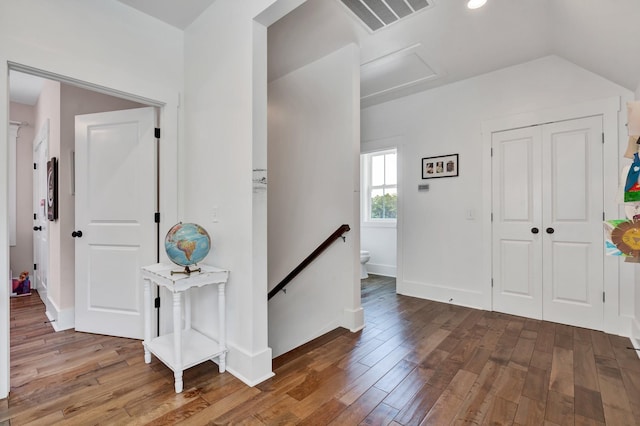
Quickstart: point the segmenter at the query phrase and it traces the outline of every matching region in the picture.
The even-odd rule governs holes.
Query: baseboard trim
[[[45,305],[45,308],[47,304],[48,294],[46,289],[37,289],[38,294],[41,300]]]
[[[630,339],[634,348],[636,349],[636,353],[639,358],[640,358],[640,323],[635,319],[632,320],[631,330],[631,334]]]
[[[363,329],[365,324],[364,321],[364,309],[362,307],[355,309],[344,309],[343,322],[342,328],[343,327],[348,329],[352,332],[356,332]]]
[[[408,296],[468,307],[476,309],[487,310],[488,308],[482,305],[483,295],[481,292],[477,292],[433,285],[429,284],[409,281],[403,281],[397,280],[397,293]]]
[[[69,329],[75,328],[75,308],[73,308],[62,310],[59,309],[56,304],[47,297],[45,301],[46,312],[45,313],[55,331],[57,332]]]
[[[226,370],[231,374],[247,385],[252,387],[274,376],[272,369],[272,353],[271,348],[267,348],[259,353],[251,354],[232,343],[228,343],[227,366]]]
[[[370,262],[365,265],[368,273],[376,275],[391,277],[396,277],[397,267],[393,265],[375,264]]]

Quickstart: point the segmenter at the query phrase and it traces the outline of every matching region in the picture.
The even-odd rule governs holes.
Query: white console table
[[[147,364],[151,362],[151,354],[153,354],[174,372],[175,382],[175,392],[180,393],[183,389],[183,370],[208,360],[218,359],[219,371],[224,372],[226,368],[226,353],[225,302],[225,285],[228,279],[229,271],[209,266],[199,265],[201,272],[194,272],[189,275],[181,274],[171,274],[172,270],[180,270],[178,266],[170,264],[156,264],[141,268],[144,285],[144,317],[145,321],[144,358]],[[194,287],[201,287],[217,283],[218,289],[219,341],[214,340],[191,328],[191,298],[189,290]],[[173,294],[173,333],[152,338],[152,310],[153,302],[152,285],[165,287]],[[184,329],[182,325],[183,308],[181,301],[181,294],[185,292],[184,311]]]

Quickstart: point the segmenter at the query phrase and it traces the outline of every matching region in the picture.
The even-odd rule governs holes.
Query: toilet
[[[360,278],[363,279],[368,278],[368,274],[367,272],[366,265],[365,265],[370,259],[370,255],[369,251],[363,250],[361,250],[360,253],[361,273],[361,274]]]

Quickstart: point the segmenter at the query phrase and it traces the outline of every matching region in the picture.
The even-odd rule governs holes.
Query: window
[[[364,220],[368,222],[395,222],[397,217],[397,151],[393,149],[363,155],[363,182],[364,186],[363,190],[364,200],[363,204]]]

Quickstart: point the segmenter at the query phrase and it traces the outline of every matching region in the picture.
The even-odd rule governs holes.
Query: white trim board
[[[377,264],[368,262],[365,266],[367,270],[370,274],[385,276],[390,277],[396,277],[397,268],[395,265]]]
[[[397,281],[397,293],[403,295],[425,299],[467,307],[475,309],[486,310],[484,306],[478,302],[482,300],[482,292],[464,290],[421,282],[403,280],[402,282]]]

